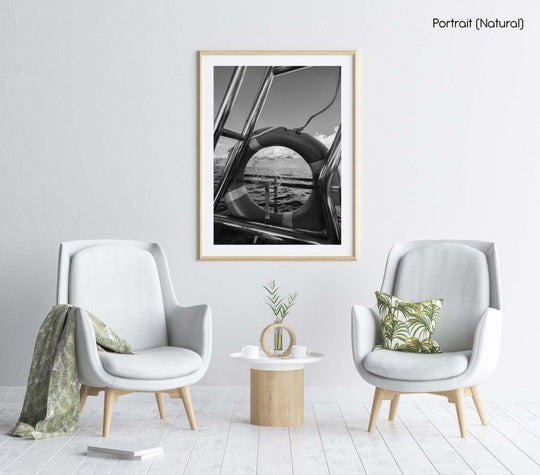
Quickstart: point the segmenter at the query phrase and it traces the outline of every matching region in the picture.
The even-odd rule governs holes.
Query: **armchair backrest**
[[[501,309],[501,300],[496,247],[493,243],[478,241],[451,241],[418,241],[396,244],[389,253],[381,290],[402,299],[414,302],[430,299],[444,299],[434,336],[443,351],[471,350],[476,325],[483,314],[488,307]]]
[[[123,338],[127,340],[135,350],[167,345],[165,314],[167,308],[176,304],[165,257],[160,247],[156,244],[133,241],[107,240],[75,241],[62,243],[60,247],[57,295],[57,303],[67,303],[79,306],[92,313],[108,325]]]

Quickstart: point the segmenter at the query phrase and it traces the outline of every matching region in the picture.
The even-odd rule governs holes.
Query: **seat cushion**
[[[409,353],[381,349],[373,351],[366,356],[363,362],[365,368],[370,372],[379,376],[392,379],[410,381],[428,381],[445,379],[457,376],[463,373],[467,368],[471,352],[469,351],[450,352],[437,354],[431,354]]]
[[[188,349],[168,346],[164,346],[155,348],[137,351],[132,355],[102,352],[99,353],[100,360],[105,370],[109,373],[115,376],[129,379],[152,380],[173,378],[182,376],[196,371],[202,365],[202,358],[196,353]]]

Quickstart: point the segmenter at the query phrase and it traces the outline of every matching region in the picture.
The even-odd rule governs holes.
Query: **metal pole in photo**
[[[226,122],[230,114],[232,108],[238,96],[246,71],[247,66],[238,66],[234,68],[232,76],[221,104],[218,112],[214,120],[214,148],[216,147],[222,134]]]
[[[274,208],[274,213],[277,213],[278,211],[278,184],[277,177],[275,177],[274,180],[273,184]]]
[[[329,241],[335,244],[339,244],[341,240],[340,224],[338,220],[337,213],[332,198],[332,179],[341,160],[341,125],[340,125],[328,154],[328,158],[320,173],[319,181],[319,185],[322,197],[322,201],[323,213],[328,234]]]
[[[244,139],[236,144],[231,152],[224,168],[223,173],[214,193],[214,210],[216,209],[234,179],[239,166],[240,160],[249,144],[257,121],[259,118],[269,93],[274,77],[271,66],[266,69],[254,103],[245,123],[244,127],[241,133]]]
[[[267,182],[264,184],[265,190],[265,220],[269,222],[270,216],[270,184],[271,183]]]

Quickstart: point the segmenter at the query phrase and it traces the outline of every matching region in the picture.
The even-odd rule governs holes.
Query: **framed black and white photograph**
[[[199,258],[203,260],[234,259],[289,259],[356,260],[355,184],[356,130],[356,52],[352,51],[241,51],[200,51],[199,56]]]

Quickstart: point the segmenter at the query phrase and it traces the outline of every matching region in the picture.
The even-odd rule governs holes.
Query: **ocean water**
[[[275,156],[262,154],[263,150],[267,153],[269,149],[264,149],[251,158],[246,168],[244,178],[255,183],[246,183],[246,187],[252,200],[265,210],[267,198],[265,184],[269,183],[270,212],[284,213],[296,210],[304,204],[312,193],[312,189],[306,189],[305,186],[314,186],[311,170],[305,160],[293,151],[280,146],[278,153],[290,152],[290,154]],[[216,184],[222,175],[226,159],[225,157],[216,157],[214,161],[214,183]],[[225,204],[221,203],[217,211],[221,214],[229,214]],[[303,185],[303,188],[287,185],[297,185]],[[339,215],[340,210],[338,205],[337,210]],[[273,187],[277,184],[277,190]]]
[[[246,179],[248,180],[265,182],[270,184],[270,210],[274,213],[274,199],[277,203],[277,212],[283,213],[295,210],[304,204],[311,194],[312,190],[303,188],[295,188],[286,184],[292,184],[313,185],[311,173],[308,167],[308,173],[299,174],[297,170],[290,169],[286,170],[281,169],[279,174],[275,174],[274,167],[265,167],[259,165],[258,167],[246,167]],[[246,187],[251,198],[256,203],[264,209],[266,205],[266,189],[264,183],[246,183]],[[223,167],[215,167],[214,182],[217,183],[222,173]],[[277,193],[275,193],[274,187],[277,183]]]
[[[312,177],[309,168],[307,173],[299,174],[297,170],[281,170],[279,174],[275,174],[274,167],[263,167],[259,166],[255,169],[251,168],[246,169],[247,179],[270,182],[270,211],[281,213],[292,211],[302,206],[307,200],[312,192],[312,189],[303,189],[284,185],[280,183],[300,183],[304,185],[313,185]],[[286,244],[269,240],[261,236],[255,237],[249,233],[240,233],[234,230],[220,229],[215,229],[214,239],[216,244],[227,244],[236,245],[255,244],[259,245],[270,244]],[[263,210],[266,206],[266,192],[264,184],[252,184],[246,183],[249,195]],[[222,200],[216,210],[217,214],[228,216],[230,213]],[[214,166],[214,185],[217,183],[223,172],[223,166]],[[274,179],[279,183],[276,197],[277,209],[274,208]],[[341,221],[341,208],[338,204],[335,209]]]

